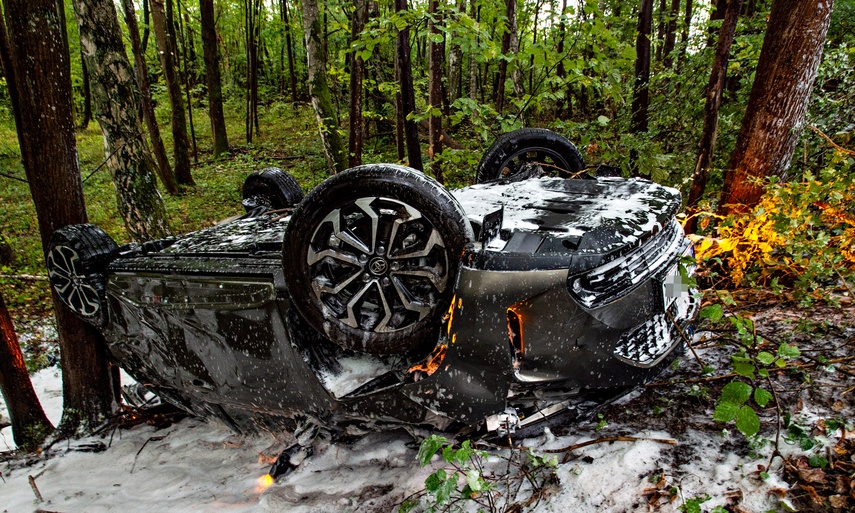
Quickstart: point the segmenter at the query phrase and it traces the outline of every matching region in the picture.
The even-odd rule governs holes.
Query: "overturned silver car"
[[[70,225],[55,232],[48,256],[50,281],[65,305],[103,330],[113,356],[133,377],[166,400],[195,414],[217,416],[241,431],[258,426],[293,429],[296,419],[310,418],[321,424],[351,430],[414,424],[440,430],[509,431],[575,408],[583,402],[616,396],[652,378],[680,353],[698,304],[686,285],[688,267],[680,263],[693,252],[675,216],[682,200],[678,192],[646,180],[587,175],[580,153],[566,140],[547,130],[528,129],[503,135],[482,158],[476,185],[450,192],[421,172],[397,165],[366,165],[332,176],[304,197],[294,179],[275,167],[251,174],[244,185],[246,216],[177,238],[120,246],[94,225]]]

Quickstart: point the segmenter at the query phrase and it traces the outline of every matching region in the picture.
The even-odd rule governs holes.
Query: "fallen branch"
[[[38,503],[45,502],[36,484],[35,479],[32,475],[28,475],[28,480],[31,487],[36,498],[36,502]]]
[[[642,437],[615,436],[617,437],[604,437],[575,444],[559,449],[548,449],[543,451],[547,453],[557,453],[568,452],[585,447],[602,443],[621,441],[630,442],[649,441],[671,445],[676,445],[677,441],[673,439],[665,439]]]

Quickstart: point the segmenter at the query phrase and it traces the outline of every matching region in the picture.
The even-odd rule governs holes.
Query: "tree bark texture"
[[[363,79],[365,68],[365,61],[353,51],[350,58],[350,73],[349,86],[350,92],[348,166],[355,167],[361,164],[364,139],[362,107],[363,97]],[[351,40],[355,42],[359,38],[367,20],[368,9],[367,0],[353,0],[354,9],[351,20]]]
[[[399,73],[402,115],[398,119],[403,119],[404,127],[403,129],[407,152],[407,162],[409,166],[418,170],[423,170],[423,165],[417,123],[412,117],[415,112],[415,100],[414,85],[412,73],[410,34],[409,27],[405,27],[397,33],[396,57]],[[407,0],[395,0],[395,10],[398,14],[408,10]]]
[[[452,104],[455,100],[461,96],[462,82],[462,61],[463,55],[461,45],[457,41],[458,37],[458,33],[453,33],[450,39],[451,40],[450,47],[448,54],[448,103]],[[466,11],[466,0],[458,0],[456,8],[459,15],[464,15]]]
[[[429,141],[428,154],[431,160],[431,170],[438,182],[443,183],[442,161],[441,157],[442,149],[442,108],[443,98],[441,82],[442,75],[443,48],[441,43],[431,40],[429,46],[429,102],[430,106],[429,127]],[[433,37],[442,36],[438,24],[442,22],[437,19],[440,15],[438,7],[439,0],[429,0],[428,12],[429,16],[428,31]]]
[[[686,0],[683,27],[681,35],[681,40],[682,46],[680,50],[680,55],[681,63],[685,58],[688,48],[689,32],[690,30],[693,12],[693,0]]]
[[[505,2],[507,25],[502,37],[501,52],[503,56],[508,56],[510,50],[512,34],[516,25],[515,19],[516,17],[516,0],[506,0]],[[496,94],[495,98],[496,110],[500,115],[503,113],[505,100],[505,84],[507,73],[508,63],[506,59],[500,59],[498,69],[498,75],[496,81]]]
[[[0,294],[0,390],[5,401],[12,428],[13,440],[18,447],[32,449],[41,444],[54,429],[44,412],[30,380],[23,354],[2,294]]]
[[[258,48],[260,36],[260,18],[261,4],[260,0],[244,0],[246,37],[245,42],[247,53],[247,75],[246,108],[245,127],[247,144],[252,142],[253,134],[258,132]]]
[[[139,87],[142,115],[148,130],[160,180],[167,192],[172,195],[178,194],[179,190],[176,179],[167,155],[153,107],[147,66],[140,41],[134,8],[132,0],[121,0],[134,58],[134,64],[135,74]]]
[[[796,144],[801,134],[810,94],[821,59],[824,41],[829,25],[832,8],[832,0],[774,0],[745,116],[725,177],[718,213],[723,215],[747,211],[758,203],[763,193],[763,178],[782,175],[789,167]]]
[[[705,189],[709,174],[709,170],[716,142],[719,111],[725,82],[729,51],[735,36],[736,27],[743,0],[730,0],[724,20],[720,30],[719,39],[709,82],[705,91],[706,100],[704,109],[703,128],[699,149],[699,153],[687,202],[687,210],[689,214],[694,214],[698,203]],[[694,233],[697,225],[697,217],[690,217],[685,226],[687,232]]]
[[[179,79],[176,69],[176,56],[173,50],[174,46],[169,35],[164,0],[150,0],[152,21],[157,46],[171,108],[174,166],[176,178],[179,184],[192,186],[196,184],[192,178],[189,151],[190,144],[187,133],[187,122]]]
[[[666,68],[671,68],[673,64],[673,56],[671,55],[674,50],[676,43],[676,25],[679,14],[681,0],[671,0],[671,4],[667,22],[665,40],[663,50],[663,60]]]
[[[79,125],[81,129],[86,129],[92,118],[91,88],[88,71],[85,58],[81,52],[80,56],[81,60],[82,90],[84,100],[84,104],[82,116],[82,119]]]
[[[229,146],[224,117],[219,56],[214,11],[213,0],[200,0],[201,32],[208,93],[208,110],[212,130],[213,144],[213,154],[215,158],[224,153],[228,153]]]
[[[285,34],[286,48],[288,59],[289,83],[291,91],[292,102],[296,102],[298,100],[297,89],[297,80],[295,71],[293,45],[291,30],[290,15],[288,5],[286,0],[280,0],[280,5],[281,17],[285,30]]]
[[[328,83],[326,69],[326,54],[324,53],[323,42],[326,38],[322,27],[317,0],[303,0],[303,19],[308,68],[309,93],[316,116],[328,169],[331,174],[344,170],[347,163],[346,153],[340,132],[339,120],[333,103],[331,91]]]
[[[195,79],[191,78],[193,74],[192,70],[194,69],[193,61],[189,58],[190,52],[188,49],[188,38],[192,42],[192,30],[189,36],[185,36],[185,27],[182,22],[182,18],[179,13],[177,23],[172,23],[172,27],[177,27],[177,35],[176,40],[180,45],[180,54],[183,60],[183,66],[180,67],[186,98],[187,113],[189,125],[189,131],[194,164],[198,164],[198,149],[194,123],[191,93],[191,89],[195,83]],[[170,7],[172,3],[168,0],[167,3],[167,19],[173,19],[174,13]],[[179,11],[181,3],[176,0]]]
[[[137,242],[166,237],[170,234],[166,219],[165,207],[156,186],[155,175],[156,166],[147,145],[138,114],[139,97],[130,64],[126,55],[115,7],[112,0],[72,0],[78,23],[81,48],[91,74],[94,112],[104,136],[107,166],[111,173],[117,196],[117,207],[129,235]]]
[[[653,0],[641,0],[639,15],[638,32],[636,46],[637,56],[635,68],[635,78],[633,91],[632,112],[632,132],[637,133],[646,132],[648,127],[649,89],[651,50],[651,40]]]
[[[55,230],[69,224],[86,223],[87,219],[78,164],[72,112],[72,98],[68,49],[61,47],[61,36],[55,0],[5,0],[11,61],[18,100],[19,140],[24,167],[36,210],[43,248],[47,249],[50,238]],[[106,343],[97,329],[80,319],[63,305],[54,292],[53,296],[62,358],[63,416],[59,429],[62,434],[70,435],[89,430],[100,424],[112,411],[112,383],[109,376]]]

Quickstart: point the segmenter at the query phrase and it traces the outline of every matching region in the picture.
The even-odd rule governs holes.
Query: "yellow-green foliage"
[[[841,153],[837,153],[830,164],[816,176],[807,174],[802,181],[769,185],[760,204],[748,215],[732,215],[719,221],[714,237],[700,238],[695,249],[700,260],[720,262],[733,285],[759,284],[793,286],[798,295],[806,299],[824,297],[828,291],[840,286],[850,289],[852,284],[847,284],[855,274],[855,183],[852,173],[855,161]]]

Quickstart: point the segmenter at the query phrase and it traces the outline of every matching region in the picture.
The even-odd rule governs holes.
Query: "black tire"
[[[376,354],[399,354],[434,346],[439,330],[441,317],[447,310],[455,289],[461,254],[465,244],[473,239],[473,232],[460,205],[448,191],[433,179],[416,170],[398,165],[380,164],[356,167],[333,176],[309,193],[294,213],[284,235],[283,258],[285,277],[294,306],[311,326],[330,340],[347,349]]]
[[[536,169],[540,173],[569,177],[583,170],[585,166],[581,153],[569,140],[551,130],[536,128],[524,128],[504,134],[498,138],[485,153],[478,166],[475,183],[483,183],[501,179],[516,181],[538,175],[532,171]],[[538,166],[529,166],[525,164],[538,164]]]
[[[105,326],[108,320],[108,313],[106,293],[106,269],[110,262],[117,255],[118,247],[112,238],[96,226],[88,224],[66,226],[54,232],[50,241],[47,259],[48,275],[52,286],[63,303],[81,318],[99,327]]]
[[[304,195],[299,185],[291,175],[282,169],[274,167],[270,167],[251,173],[245,180],[242,192],[243,199],[242,203],[247,212],[253,211],[259,207],[263,207],[267,210],[279,210],[294,206],[302,201]]]

